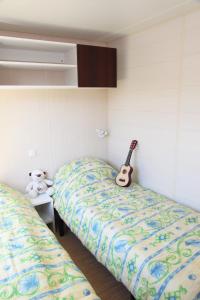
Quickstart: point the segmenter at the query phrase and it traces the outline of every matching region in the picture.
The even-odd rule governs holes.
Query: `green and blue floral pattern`
[[[166,198],[150,190],[135,184],[127,188],[120,188],[115,183],[116,170],[101,160],[89,158],[84,158],[63,166],[58,172],[55,178],[55,206],[63,220],[80,239],[85,246],[94,254],[99,261],[109,269],[118,280],[122,281],[138,300],[143,299],[191,300],[198,299],[200,292],[200,213]]]
[[[3,184],[0,184],[0,300],[11,299],[30,299],[34,300],[41,299],[74,300],[97,300],[99,299],[84,276],[76,266],[66,252],[61,246],[51,232],[40,218],[28,199],[18,192]]]

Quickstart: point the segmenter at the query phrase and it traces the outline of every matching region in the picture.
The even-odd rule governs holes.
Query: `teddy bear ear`
[[[29,176],[33,175],[31,174],[33,173],[29,172]]]

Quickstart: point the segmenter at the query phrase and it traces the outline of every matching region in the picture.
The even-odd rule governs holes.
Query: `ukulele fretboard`
[[[125,163],[126,166],[130,165],[130,162],[133,150],[131,149],[130,149]]]

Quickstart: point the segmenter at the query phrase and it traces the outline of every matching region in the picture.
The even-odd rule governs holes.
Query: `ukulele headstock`
[[[130,147],[131,150],[134,150],[136,147],[138,142],[136,141],[138,140],[132,140]]]

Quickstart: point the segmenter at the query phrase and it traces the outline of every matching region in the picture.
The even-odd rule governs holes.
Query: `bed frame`
[[[64,222],[60,217],[56,209],[54,209],[55,221],[56,232],[57,231],[58,231],[60,236],[64,236],[65,232],[65,228],[69,229],[68,228],[67,226]]]
[[[55,219],[56,231],[58,231],[60,236],[64,236],[66,234],[64,233],[70,231],[70,229],[69,228],[60,217],[57,211],[55,209]],[[130,293],[130,297],[129,300],[135,300],[134,296]]]

